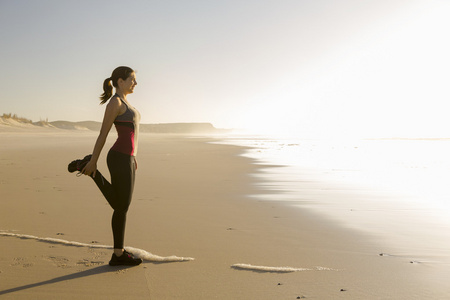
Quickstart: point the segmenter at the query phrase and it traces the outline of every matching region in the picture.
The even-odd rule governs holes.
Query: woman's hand
[[[137,170],[138,166],[137,161],[135,156],[134,158],[135,166],[135,170]]]
[[[82,170],[81,173],[85,175],[95,177],[96,172],[97,168],[97,164],[95,162],[91,161],[90,160]]]

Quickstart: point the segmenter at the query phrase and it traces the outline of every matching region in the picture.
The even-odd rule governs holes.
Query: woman
[[[118,67],[112,72],[112,76],[104,81],[103,88],[104,92],[101,96],[101,105],[108,101],[99,136],[95,144],[92,155],[87,156],[83,159],[72,162],[72,172],[77,170],[86,175],[92,177],[102,193],[113,209],[112,226],[114,245],[114,252],[110,261],[109,265],[139,265],[143,259],[134,258],[129,252],[124,250],[124,237],[127,211],[131,201],[135,179],[135,172],[137,168],[136,156],[140,116],[139,112],[131,106],[127,99],[127,95],[132,93],[137,84],[135,72],[130,67]],[[111,184],[107,181],[97,169],[97,162],[110,130],[114,123],[118,134],[116,142],[108,152],[107,163],[111,176]],[[112,95],[114,85],[116,93]],[[68,169],[71,171],[71,164]]]

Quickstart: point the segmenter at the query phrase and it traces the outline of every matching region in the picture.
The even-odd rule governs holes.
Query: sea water
[[[403,139],[399,138],[381,139],[306,139],[290,137],[251,135],[235,135],[223,139],[221,143],[233,144],[247,147],[244,155],[255,159],[258,164],[270,166],[262,169],[254,176],[258,177],[258,183],[267,193],[253,196],[272,201],[285,201],[289,205],[310,210],[337,221],[343,226],[362,231],[392,246],[391,250],[417,257],[423,260],[429,259],[450,263],[450,139]]]

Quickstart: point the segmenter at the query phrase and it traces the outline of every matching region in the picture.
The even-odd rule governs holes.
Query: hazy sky
[[[190,122],[211,122],[217,127],[250,128],[263,130],[327,135],[434,136],[450,136],[449,100],[450,66],[450,0],[246,0],[126,1],[0,0],[0,114],[12,112],[35,121],[40,119],[77,121],[102,119],[104,107],[98,105],[103,82],[117,65],[127,65],[137,70],[138,85],[129,100],[141,113],[143,123]]]

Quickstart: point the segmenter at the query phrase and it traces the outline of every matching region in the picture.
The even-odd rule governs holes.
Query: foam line
[[[291,272],[308,271],[319,271],[330,270],[336,271],[335,269],[324,267],[305,268],[283,267],[258,266],[247,264],[235,264],[230,267],[241,270],[259,271],[262,272],[268,272],[287,273]]]
[[[231,266],[233,267],[232,268],[243,270],[261,271],[268,272],[277,272],[284,273],[302,271],[308,271],[313,270],[308,268],[303,268],[283,267],[276,267],[262,266],[258,266],[247,264],[235,264]]]
[[[84,247],[92,248],[113,249],[113,246],[106,245],[90,244],[82,243],[78,242],[52,238],[47,237],[45,238],[22,234],[18,234],[6,232],[0,232],[0,236],[14,237],[24,239],[31,239],[36,240],[42,242],[58,244],[62,244],[67,246]],[[124,248],[138,258],[142,258],[143,260],[157,262],[172,262],[191,261],[195,258],[172,256],[164,257],[153,254],[144,250],[132,247],[126,247]]]
[[[135,256],[144,260],[156,262],[175,262],[190,261],[194,260],[194,258],[188,257],[183,257],[173,256],[175,255],[165,257],[159,256],[146,251],[141,249],[130,247],[126,247],[124,248]]]

